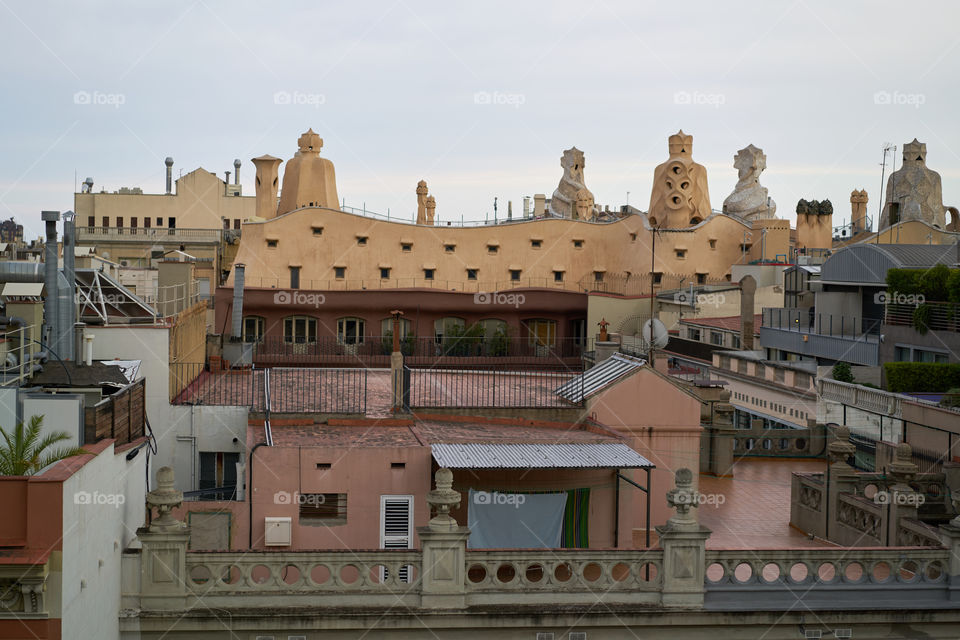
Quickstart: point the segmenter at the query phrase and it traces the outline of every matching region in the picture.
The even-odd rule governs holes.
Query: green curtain
[[[567,493],[567,499],[565,507],[561,537],[561,544],[563,548],[589,548],[589,510],[590,488],[578,488],[567,490],[538,490],[528,491],[506,490],[491,490],[499,493],[528,494]]]

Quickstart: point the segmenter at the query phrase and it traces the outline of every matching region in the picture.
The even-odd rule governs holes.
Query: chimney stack
[[[245,264],[234,264],[234,299],[232,313],[232,336],[234,340],[238,341],[242,340],[243,296],[245,273]]]
[[[62,215],[64,232],[63,237],[63,270],[67,285],[67,308],[58,309],[65,332],[60,338],[68,353],[59,355],[65,360],[73,360],[75,344],[76,304],[75,251],[75,212],[66,210]]]
[[[172,192],[172,169],[174,162],[173,157],[168,157],[165,159],[166,173],[166,194],[171,196]]]
[[[57,314],[58,291],[57,282],[58,265],[57,250],[57,230],[56,226],[59,219],[59,211],[42,211],[41,216],[45,224],[46,238],[44,246],[44,280],[45,288],[44,311],[44,326],[43,341],[48,345],[52,345],[57,342],[58,333]]]
[[[240,159],[235,159],[233,163],[234,167],[234,184],[239,186],[240,182],[240,173],[241,163]]]

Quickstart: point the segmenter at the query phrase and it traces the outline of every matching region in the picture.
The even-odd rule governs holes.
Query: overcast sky
[[[335,162],[339,193],[346,204],[407,217],[416,209],[416,181],[427,179],[440,219],[483,219],[498,196],[502,217],[509,199],[519,214],[523,195],[551,194],[559,180],[561,151],[575,145],[586,153],[586,182],[600,204],[648,206],[653,168],[667,158],[667,137],[681,128],[694,136],[694,159],[708,167],[711,205],[718,210],[736,182],[733,155],[750,142],[766,151],[768,167],[761,180],[778,205],[778,214],[791,218],[798,198],[833,200],[836,224],[849,217],[849,192],[858,187],[869,191],[871,216],[878,211],[883,143],[902,144],[916,137],[927,144],[929,166],[942,174],[945,205],[960,205],[960,129],[957,125],[960,42],[955,33],[960,6],[955,2],[640,2],[634,1],[423,3],[406,0],[380,3],[260,2],[48,2],[0,0],[0,215],[25,222],[30,236],[40,235],[40,209],[71,209],[75,186],[91,175],[97,190],[139,185],[146,192],[163,192],[164,156],[175,158],[175,174],[201,167],[222,175],[240,157],[245,194],[253,194],[253,157],[267,153],[286,159],[293,155],[299,134],[311,127],[324,138],[323,155]]]

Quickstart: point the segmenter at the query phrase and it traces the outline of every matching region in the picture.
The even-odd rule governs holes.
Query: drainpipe
[[[56,224],[59,219],[59,211],[42,211],[41,217],[45,224],[46,237],[44,249],[45,254],[44,275],[45,292],[44,309],[44,329],[43,342],[54,347],[59,353],[58,342],[57,305],[58,301],[57,268],[58,264],[57,253],[57,235]]]
[[[68,329],[63,337],[66,355],[67,360],[79,359],[76,354],[75,349],[76,334],[75,330],[76,316],[76,289],[75,266],[75,215],[73,211],[66,211],[63,215],[64,227],[63,240],[64,262],[64,274],[67,280],[68,306],[58,310],[63,317],[64,326]]]
[[[244,296],[243,292],[244,286],[245,268],[245,264],[236,264],[234,267],[234,294],[232,316],[232,336],[235,341],[240,341],[242,337],[243,302]]]
[[[248,526],[249,538],[248,549],[252,549],[253,535],[253,492],[253,457],[256,450],[263,446],[267,446],[267,442],[262,442],[256,444],[251,450],[249,456],[248,470],[249,476],[249,482],[245,492],[245,496],[248,501],[248,515],[249,528]]]

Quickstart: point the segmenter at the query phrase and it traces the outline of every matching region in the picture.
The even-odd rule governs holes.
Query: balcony
[[[102,243],[106,242],[129,243],[143,242],[189,244],[215,244],[220,242],[222,230],[216,229],[168,228],[119,227],[76,227],[77,243]]]
[[[760,342],[764,348],[772,348],[801,355],[833,361],[842,361],[865,366],[878,366],[880,362],[880,334],[881,320],[836,314],[811,314],[808,308],[764,308],[762,314],[762,325],[759,330]]]

